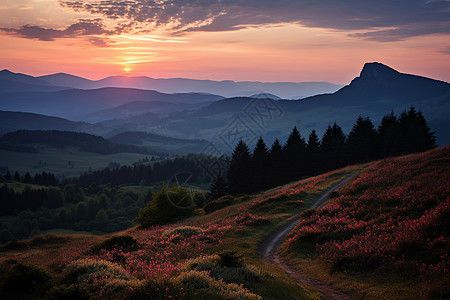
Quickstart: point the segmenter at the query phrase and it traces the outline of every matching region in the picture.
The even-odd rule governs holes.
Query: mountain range
[[[0,115],[0,133],[23,129],[52,129],[81,131],[109,138],[124,132],[152,132],[160,135],[185,139],[210,140],[223,151],[230,152],[239,138],[245,140],[252,148],[258,136],[263,136],[269,144],[277,137],[283,142],[295,124],[305,138],[313,128],[321,135],[327,126],[336,122],[348,133],[358,116],[369,116],[377,126],[383,115],[393,112],[398,115],[412,105],[423,112],[432,130],[436,132],[438,145],[450,144],[450,119],[450,84],[425,77],[401,73],[381,63],[366,63],[360,74],[347,85],[332,93],[316,95],[297,100],[283,100],[277,98],[282,94],[255,93],[248,97],[243,96],[227,98],[192,88],[188,93],[165,94],[161,92],[134,88],[152,80],[146,77],[110,77],[96,82],[66,74],[59,74],[37,77],[14,73],[5,70],[0,72]],[[187,89],[189,79],[173,79],[174,89]],[[169,79],[159,80],[161,87],[170,83]],[[73,122],[43,115],[49,115],[79,121]],[[117,86],[99,88],[98,83]],[[84,90],[78,88],[90,86],[96,89]],[[231,91],[235,83],[228,82]],[[20,114],[6,111],[29,112]],[[7,83],[14,80],[15,86]],[[284,86],[279,82],[278,87]]]
[[[2,92],[28,91],[58,91],[68,89],[79,89],[88,90],[112,87],[126,88],[146,90],[153,90],[165,93],[189,93],[193,92],[220,95],[224,97],[241,96],[250,96],[263,93],[272,93],[274,97],[278,97],[288,99],[298,99],[317,94],[323,93],[334,92],[343,86],[325,82],[274,82],[240,81],[236,82],[231,80],[218,81],[208,80],[201,80],[181,78],[169,78],[165,79],[142,76],[138,77],[113,76],[98,80],[91,80],[68,74],[60,73],[35,77],[29,75],[18,73],[14,73],[6,69],[0,72],[0,87]],[[13,86],[7,86],[15,81],[24,84],[24,88],[20,90]]]

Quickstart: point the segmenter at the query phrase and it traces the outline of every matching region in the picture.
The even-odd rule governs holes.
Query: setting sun
[[[123,70],[127,73],[129,73],[131,70],[131,68],[127,67],[126,66]]]

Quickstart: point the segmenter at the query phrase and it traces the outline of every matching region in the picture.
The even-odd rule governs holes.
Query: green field
[[[28,171],[32,176],[36,173],[49,172],[54,173],[58,179],[76,176],[91,169],[93,170],[107,167],[110,162],[117,162],[123,165],[128,165],[138,161],[149,156],[147,155],[131,153],[120,153],[108,155],[104,155],[87,152],[82,152],[75,148],[58,149],[53,147],[45,146],[39,146],[39,153],[24,153],[0,150],[0,166],[8,166],[9,170],[12,176],[16,170],[23,176]]]

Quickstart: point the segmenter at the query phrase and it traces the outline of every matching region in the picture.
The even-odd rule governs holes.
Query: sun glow
[[[127,73],[129,73],[132,69],[129,67],[125,67],[123,70]]]

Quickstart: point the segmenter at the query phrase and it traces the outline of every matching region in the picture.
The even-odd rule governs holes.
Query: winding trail
[[[299,218],[278,229],[267,237],[261,244],[259,248],[259,252],[263,259],[279,266],[291,277],[297,280],[299,283],[316,288],[322,293],[325,299],[349,300],[351,297],[338,289],[316,278],[312,278],[298,270],[294,270],[291,266],[284,261],[279,254],[280,247],[286,236],[290,231],[292,231],[299,221]],[[311,208],[316,208],[326,202],[330,193],[340,188],[348,182],[360,172],[358,171],[349,175],[344,179],[321,195],[311,206]]]

